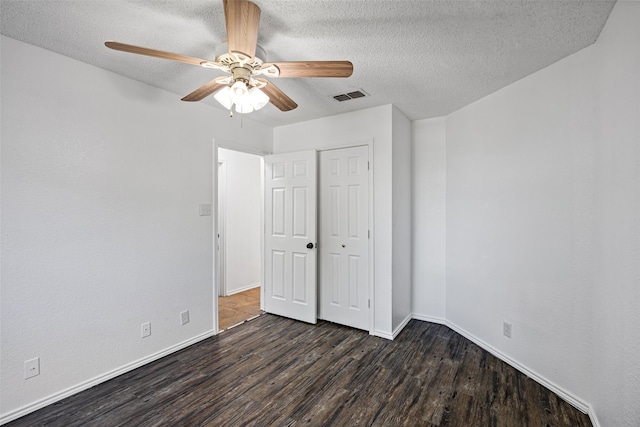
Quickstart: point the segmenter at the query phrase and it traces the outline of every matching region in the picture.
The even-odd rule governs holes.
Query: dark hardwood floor
[[[13,422],[9,426],[299,426],[509,426],[591,426],[589,418],[543,387],[445,326],[412,320],[394,342],[375,337],[364,332],[325,322],[310,325],[271,315],[263,315],[258,318],[40,410]]]

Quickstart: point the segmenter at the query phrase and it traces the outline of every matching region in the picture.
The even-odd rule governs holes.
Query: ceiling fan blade
[[[353,70],[353,64],[349,61],[297,61],[295,62],[276,62],[263,64],[262,70],[265,70],[264,74],[270,77],[331,77],[335,78],[352,76]],[[272,75],[274,65],[278,70],[277,75]]]
[[[164,51],[141,47],[112,41],[108,41],[104,44],[110,48],[116,50],[137,54],[187,63],[190,64],[200,66],[202,62],[212,62],[201,59]]]
[[[238,52],[250,58],[255,57],[258,35],[258,29],[260,17],[260,8],[252,2],[243,0],[223,0],[229,50],[231,52]]]
[[[229,85],[226,83],[221,83],[215,79],[211,81],[195,90],[181,99],[183,101],[187,101],[191,102],[195,101],[199,101],[210,95],[223,87]]]
[[[261,90],[268,95],[272,104],[282,111],[290,111],[297,108],[297,104],[283,92],[272,83],[264,79],[255,79],[261,82],[266,84]]]

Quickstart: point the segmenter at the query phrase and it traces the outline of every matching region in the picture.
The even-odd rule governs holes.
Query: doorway
[[[257,316],[261,313],[261,268],[262,252],[261,248],[262,196],[262,156],[223,148],[218,148],[218,231],[217,235],[218,271],[218,330],[222,331]]]

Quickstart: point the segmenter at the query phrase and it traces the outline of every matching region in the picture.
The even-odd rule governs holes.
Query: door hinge
[[[370,170],[370,163],[371,162],[367,161],[367,170]]]
[[[371,234],[369,229],[368,232],[368,239],[370,239],[370,234]]]
[[[370,308],[370,299],[368,299],[368,308]]]

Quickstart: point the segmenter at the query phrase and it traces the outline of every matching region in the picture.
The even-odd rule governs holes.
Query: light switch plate
[[[212,205],[210,204],[200,204],[199,207],[199,215],[202,216],[211,216],[211,211]]]

